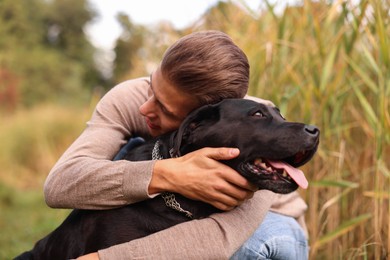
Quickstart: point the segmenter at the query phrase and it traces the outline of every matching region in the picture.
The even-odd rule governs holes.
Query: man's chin
[[[148,129],[149,133],[152,137],[156,137],[162,135],[163,133],[161,129],[151,128],[148,126]]]

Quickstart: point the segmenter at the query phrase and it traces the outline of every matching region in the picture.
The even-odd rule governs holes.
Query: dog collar
[[[181,213],[184,213],[188,218],[193,219],[193,214],[189,211],[183,209],[180,204],[176,199],[174,193],[167,192],[163,192],[161,195],[165,202],[166,206],[177,211]],[[159,160],[164,159],[160,152],[159,145],[160,147],[160,142],[161,141],[157,140],[152,151],[152,160]],[[172,153],[173,149],[170,149],[171,158],[172,156],[173,158]]]

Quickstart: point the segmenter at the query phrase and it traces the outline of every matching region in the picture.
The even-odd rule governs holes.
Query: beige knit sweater
[[[148,136],[146,124],[138,109],[147,99],[147,90],[149,86],[148,78],[141,78],[121,83],[109,91],[99,102],[86,128],[76,141],[70,146],[55,165],[49,174],[45,183],[44,190],[46,202],[49,206],[59,208],[105,209],[117,207],[151,198],[147,191],[151,178],[154,161],[129,162],[124,160],[112,161],[112,159],[131,135]],[[296,192],[286,195],[277,195],[269,191],[258,191],[254,197],[235,209],[228,212],[215,214],[202,220],[195,220],[178,225],[143,238],[98,251],[100,259],[227,259],[246,241],[261,223],[267,211],[271,210],[294,217],[304,226],[303,215],[306,209],[306,205]]]

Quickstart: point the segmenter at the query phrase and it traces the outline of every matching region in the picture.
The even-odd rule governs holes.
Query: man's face
[[[149,94],[149,99],[144,104],[140,106],[139,111],[145,118],[149,131],[152,136],[157,136],[177,129],[186,116],[193,110],[199,106],[199,102],[192,96],[180,90],[164,79],[160,69],[157,69],[151,76]]]

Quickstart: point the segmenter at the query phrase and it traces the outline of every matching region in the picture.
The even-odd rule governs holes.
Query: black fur
[[[240,99],[229,99],[214,105],[205,106],[191,113],[185,120],[177,131],[158,137],[160,152],[165,159],[170,157],[170,149],[176,155],[182,155],[204,147],[237,147],[241,150],[238,158],[224,162],[262,189],[268,189],[278,193],[288,193],[297,189],[297,183],[278,174],[252,173],[247,166],[257,158],[265,158],[285,161],[296,167],[301,166],[311,159],[317,149],[319,141],[319,131],[316,127],[297,123],[286,122],[277,109],[270,107],[252,101]],[[37,242],[33,249],[20,255],[15,259],[69,259],[148,235],[186,221],[191,220],[187,216],[166,206],[161,196],[152,199],[115,209],[107,210],[74,210],[57,229],[41,240]],[[191,212],[195,218],[204,218],[219,210],[210,205],[199,201],[193,201],[175,193],[177,200],[183,208]],[[133,161],[150,160],[156,138],[130,150],[125,159]]]

